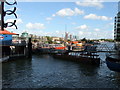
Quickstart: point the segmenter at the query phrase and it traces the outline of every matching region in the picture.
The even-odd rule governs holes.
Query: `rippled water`
[[[109,70],[106,65],[105,60],[106,53],[99,53],[101,60],[101,65],[98,67],[87,65],[80,63],[62,60],[56,59],[49,55],[34,55],[33,54],[32,59],[20,59],[12,61],[7,62],[2,64],[2,80],[3,88],[120,88],[120,73],[119,73],[112,71]],[[110,46],[114,45],[112,44],[114,43],[110,44],[106,43]]]
[[[6,62],[8,63],[3,63],[3,72],[2,76],[3,80],[3,88],[120,88],[120,73],[115,72],[108,69],[105,62],[105,55],[104,53],[100,53],[102,60],[102,62],[100,66],[99,67],[95,67],[90,65],[87,65],[79,63],[68,61],[61,60],[52,58],[50,55],[34,55],[33,54],[32,59],[22,59]]]

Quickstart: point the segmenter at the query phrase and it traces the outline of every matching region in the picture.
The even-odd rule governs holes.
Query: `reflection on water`
[[[79,70],[82,71],[80,72],[86,76],[93,76],[97,74],[97,71],[99,67],[95,66],[87,65],[87,68],[85,64],[80,64],[79,66]]]
[[[109,70],[106,65],[107,64],[103,63],[98,67],[83,64],[69,61],[55,59],[48,55],[33,55],[32,59],[27,59],[11,61],[6,63],[3,63],[3,84],[3,88],[53,88],[57,87],[62,88],[115,88],[119,87],[120,89],[120,74]]]

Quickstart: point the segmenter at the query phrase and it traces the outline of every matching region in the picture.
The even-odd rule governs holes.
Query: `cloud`
[[[76,22],[73,22],[70,24],[75,25],[76,25]]]
[[[113,26],[115,24],[113,22],[108,24],[111,25]]]
[[[96,28],[97,29],[93,29],[96,31],[100,31],[100,29]]]
[[[102,16],[98,16],[95,14],[91,14],[84,16],[84,19],[88,19],[97,20],[112,20],[112,17]]]
[[[75,32],[75,35],[79,36],[80,39],[84,38],[91,39],[102,39],[100,38],[104,39],[102,38],[108,39],[106,38],[111,39],[115,38],[114,37],[113,33],[114,35],[114,31],[109,29],[108,27],[108,29],[104,28],[105,29],[99,28],[93,28],[84,24],[85,25],[81,25],[77,27],[74,28],[77,29],[73,32]],[[101,32],[102,32],[102,33],[101,34]]]
[[[74,29],[78,30],[87,30],[88,28],[88,26],[84,24],[84,25],[79,26]]]
[[[15,23],[19,29],[19,25],[23,23],[22,19],[18,18],[17,20],[16,18],[16,23]],[[5,22],[5,23],[10,22],[14,22],[15,19],[7,19]],[[16,29],[16,27],[14,26],[10,27],[5,28],[11,30],[13,29]],[[10,25],[11,25],[11,24],[10,23]]]
[[[112,34],[114,34],[112,30],[110,31],[111,30],[107,31],[109,30],[104,31],[106,30],[98,31],[94,31],[90,30],[84,31],[86,30],[80,30],[82,31],[77,31],[77,34],[81,40],[82,38],[93,39],[104,39],[102,38],[108,39],[106,38],[111,39],[109,38],[113,39],[114,37],[114,35]],[[102,33],[101,34],[101,32],[102,32]],[[108,33],[109,33],[109,34],[108,35]]]
[[[17,19],[17,22],[15,23],[19,24],[23,23],[22,19]]]
[[[48,17],[47,16],[46,20],[49,21],[53,19],[54,18]]]
[[[71,19],[70,15],[71,16],[75,16],[84,14],[84,11],[77,8],[74,8],[73,10],[70,8],[66,8],[62,9],[58,11],[54,14],[53,13],[51,17],[47,17],[46,20],[49,21],[53,19],[54,17],[59,16],[63,17],[67,16],[67,19]]]
[[[57,15],[53,14],[52,17],[55,17]]]
[[[61,17],[68,16],[73,16],[80,15],[84,14],[84,11],[77,8],[76,8],[73,10],[69,8],[66,8],[62,9],[57,12],[55,12],[57,13],[52,15],[54,16],[58,15],[56,16],[63,16]]]
[[[23,31],[26,31],[30,34],[32,34],[40,36],[50,36],[63,37],[64,33],[65,32],[61,30],[57,30],[53,32],[41,30],[35,30],[34,30],[27,29]]]
[[[38,23],[30,23],[26,24],[27,29],[34,29],[32,30],[36,29],[34,30],[38,29],[37,30],[41,29],[45,29],[45,28],[44,24]]]
[[[104,7],[102,3],[100,2],[98,1],[100,0],[85,0],[81,2],[80,1],[76,1],[75,3],[80,6],[88,7],[92,7],[103,8]]]
[[[79,35],[83,35],[83,31],[79,31],[78,33]]]
[[[16,24],[19,24],[23,23],[22,19],[16,19]],[[6,22],[14,22],[15,19],[7,19]]]
[[[84,14],[84,11],[77,8],[75,8],[74,11],[75,15],[79,15]]]
[[[61,16],[73,16],[74,15],[74,11],[69,8],[64,8],[66,9],[62,9],[57,12],[56,15]]]

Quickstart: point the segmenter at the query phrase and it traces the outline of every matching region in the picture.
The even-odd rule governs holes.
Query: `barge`
[[[114,55],[110,54],[112,55],[107,56],[106,61],[107,66],[110,70],[118,72],[120,72],[120,56],[118,55]]]
[[[54,59],[55,58],[69,61],[74,61],[86,64],[96,65],[100,65],[100,60],[99,55],[96,54],[96,52],[78,52],[80,53],[76,52],[67,52],[69,53],[65,52],[67,53],[62,53],[54,54],[52,55]]]

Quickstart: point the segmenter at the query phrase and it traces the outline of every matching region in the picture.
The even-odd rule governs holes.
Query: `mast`
[[[67,29],[67,25],[65,23],[65,33],[64,42],[64,46],[66,46],[66,44],[68,36]]]

